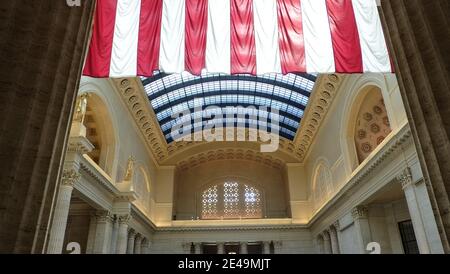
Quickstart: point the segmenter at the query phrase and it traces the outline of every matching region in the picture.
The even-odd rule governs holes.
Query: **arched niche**
[[[110,176],[112,175],[113,165],[115,160],[116,140],[115,136],[116,136],[110,113],[103,99],[95,93],[91,92],[88,97],[88,101],[84,121],[84,125],[86,128],[86,138],[94,145],[94,149],[87,154],[98,166]]]
[[[316,164],[316,167],[314,168],[314,172],[312,188],[312,197],[314,209],[320,208],[328,199],[332,195],[333,191],[333,186],[331,169],[329,167],[328,163],[323,159],[319,159]]]
[[[382,89],[378,86],[374,84],[365,84],[355,92],[351,94],[351,103],[346,106],[348,109],[347,115],[344,115],[345,122],[342,125],[343,137],[341,141],[345,161],[350,173],[354,171],[384,140],[392,130],[390,121],[391,121],[389,113],[390,111],[386,105],[385,99],[386,97]]]

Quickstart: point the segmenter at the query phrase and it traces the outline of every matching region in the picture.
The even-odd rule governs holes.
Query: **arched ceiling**
[[[317,77],[310,74],[268,74],[260,76],[212,74],[207,73],[197,76],[186,73],[168,75],[157,71],[153,77],[141,79],[146,93],[149,99],[167,143],[173,142],[172,129],[178,125],[189,124],[184,135],[202,131],[212,117],[214,124],[221,123],[225,127],[229,125],[251,127],[257,127],[266,126],[270,132],[278,131],[279,136],[293,141],[302,119]],[[213,114],[205,109],[214,106],[220,108],[220,113]],[[271,128],[270,120],[279,120],[277,128]],[[276,109],[278,114],[270,113],[272,109]]]
[[[261,140],[254,142],[240,142],[236,141],[232,142],[180,141],[168,143],[161,130],[160,123],[148,97],[150,91],[146,91],[143,84],[146,84],[147,90],[149,82],[154,82],[169,76],[162,74],[157,74],[150,79],[142,78],[129,78],[113,79],[109,80],[118,91],[120,95],[134,119],[136,124],[148,146],[157,164],[162,165],[177,165],[184,161],[193,155],[199,155],[207,151],[225,149],[236,149],[246,151],[252,151],[256,153],[260,150]],[[336,93],[340,86],[343,80],[343,76],[333,74],[328,75],[321,75],[317,77],[314,87],[314,91],[308,99],[308,104],[301,119],[301,125],[295,136],[294,141],[283,137],[279,138],[279,150],[269,154],[269,156],[287,163],[302,163],[305,158],[317,132],[333,101]],[[303,76],[293,75],[286,75],[292,78],[295,84],[297,80],[302,81]],[[245,134],[248,136],[248,129]]]

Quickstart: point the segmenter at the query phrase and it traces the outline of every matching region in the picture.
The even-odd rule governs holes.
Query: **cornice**
[[[251,226],[247,225],[235,226],[206,227],[197,227],[193,226],[187,227],[158,227],[155,232],[190,232],[221,231],[246,231],[259,230],[257,231],[266,230],[292,230],[305,229],[309,227],[306,225],[299,225],[288,224],[284,225],[259,225]]]
[[[303,163],[312,143],[322,123],[325,118],[332,103],[343,81],[343,77],[337,74],[330,74],[328,75],[320,75],[312,92],[299,129],[293,142],[294,150],[293,152],[298,160]]]
[[[146,141],[154,157],[159,164],[163,160],[168,157],[167,147],[167,143],[160,129],[160,127],[155,114],[149,103],[148,99],[138,78],[120,78],[118,79],[112,79],[113,82],[120,92],[121,97],[125,103]]]

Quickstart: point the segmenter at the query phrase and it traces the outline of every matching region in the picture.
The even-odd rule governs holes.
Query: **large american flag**
[[[304,72],[311,73],[332,73],[393,72],[377,7],[376,0],[98,0],[91,43],[84,70],[84,75],[98,77],[152,76],[155,70],[171,73],[187,71],[197,75],[203,72],[211,72],[231,74],[251,74]]]

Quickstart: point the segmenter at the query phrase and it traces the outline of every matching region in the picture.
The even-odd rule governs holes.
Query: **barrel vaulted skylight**
[[[190,125],[186,131],[192,133],[202,130],[209,121],[201,117],[213,117],[216,125],[218,118],[211,115],[206,108],[213,106],[221,107],[223,126],[234,124],[235,126],[243,124],[247,127],[266,126],[271,133],[270,123],[252,118],[259,117],[267,117],[269,122],[274,118],[279,121],[279,135],[292,141],[298,129],[316,79],[316,75],[306,74],[268,74],[259,76],[214,74],[208,73],[197,76],[186,73],[168,75],[157,71],[153,77],[141,79],[162,131],[168,143],[173,141],[171,133],[173,127],[185,123],[186,119],[191,119]],[[246,108],[246,119],[242,122],[242,116],[237,115],[242,113],[242,107]],[[271,109],[277,109],[279,114],[276,118],[273,113],[269,113]],[[178,115],[181,113],[189,113],[189,115]],[[263,107],[267,107],[267,112]]]

